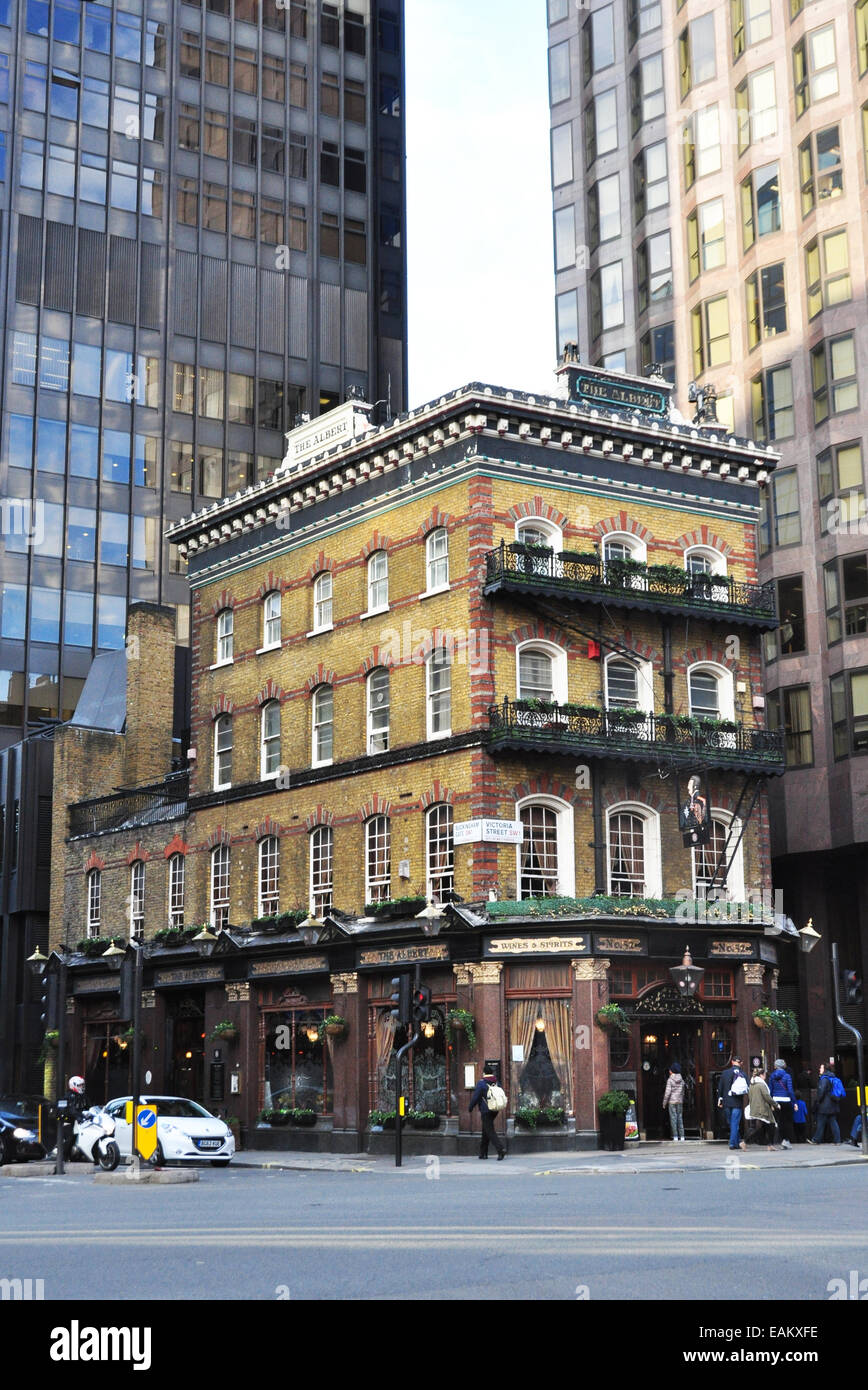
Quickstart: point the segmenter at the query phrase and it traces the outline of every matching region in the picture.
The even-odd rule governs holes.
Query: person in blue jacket
[[[489,1087],[495,1084],[497,1079],[493,1072],[485,1072],[472,1093],[469,1108],[470,1113],[474,1108],[479,1107],[482,1123],[482,1130],[479,1159],[487,1160],[489,1146],[492,1142],[497,1151],[499,1161],[505,1158],[506,1151],[495,1129],[495,1120],[498,1112],[489,1110],[486,1099]]]
[[[815,1146],[823,1141],[827,1124],[831,1130],[834,1144],[839,1147],[842,1142],[838,1122],[839,1102],[832,1092],[832,1079],[835,1074],[832,1064],[827,1067],[821,1064],[819,1068],[819,1075],[817,1091],[817,1125],[813,1137],[806,1141]]]
[[[779,1058],[775,1060],[775,1067],[768,1079],[768,1085],[772,1100],[778,1107],[776,1119],[782,1135],[782,1148],[789,1149],[795,1137],[793,1128],[795,1100],[795,1093],[792,1079],[783,1059]]]

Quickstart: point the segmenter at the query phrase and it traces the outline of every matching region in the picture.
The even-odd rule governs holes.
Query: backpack
[[[508,1104],[508,1098],[504,1090],[497,1084],[488,1086],[486,1097],[486,1103],[487,1107],[490,1112],[498,1112],[505,1109]]]
[[[729,1092],[729,1096],[741,1097],[748,1093],[749,1088],[746,1078],[740,1074],[734,1078]]]
[[[841,1100],[846,1098],[846,1090],[840,1079],[835,1075],[829,1076],[830,1086],[830,1093],[833,1099]]]

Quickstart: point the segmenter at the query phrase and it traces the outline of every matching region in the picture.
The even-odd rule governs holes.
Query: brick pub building
[[[759,637],[777,624],[773,593],[756,582],[756,518],[776,456],[711,425],[692,426],[670,409],[668,385],[564,363],[556,398],[474,384],[377,428],[357,401],[292,432],[283,468],[271,479],[195,514],[170,534],[188,553],[193,608],[192,734],[186,773],[170,774],[171,617],[155,607],[132,608],[125,733],[59,731],[52,919],[70,947],[70,1054],[97,1096],[123,1095],[130,1087],[116,974],[86,938],[145,938],[144,1053],[153,1091],[187,1094],[240,1119],[251,1143],[355,1150],[389,1140],[368,1133],[369,1112],[393,1109],[395,1053],[406,1037],[390,1020],[391,977],[418,967],[434,998],[433,1026],[411,1052],[405,1086],[412,1109],[435,1113],[425,1149],[468,1152],[473,1143],[466,1091],[486,1061],[497,1061],[524,1143],[595,1145],[598,1095],[615,1085],[635,1094],[640,1132],[659,1135],[667,1065],[678,1059],[687,1077],[687,1133],[713,1132],[712,1081],[732,1051],[775,1057],[778,1039],[754,1025],[753,1010],[775,1002],[779,961],[799,944],[771,913],[767,781],[784,770],[780,734],[767,732],[760,680]],[[669,975],[688,947],[705,976],[695,998],[681,998]],[[621,1004],[629,1031],[610,1035],[596,1019],[604,1003]],[[346,1023],[342,1037],[320,1037],[320,1024],[333,1013]],[[287,1124],[286,1110],[313,1110],[313,1127]],[[710,888],[729,904],[716,918],[703,902]],[[709,823],[708,842],[691,848],[690,827]],[[431,924],[417,915],[429,902],[443,911]],[[191,941],[207,921],[217,944]]]

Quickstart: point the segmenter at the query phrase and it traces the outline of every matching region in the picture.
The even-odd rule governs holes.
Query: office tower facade
[[[778,449],[782,460],[765,494],[760,530],[761,577],[776,583],[782,624],[764,643],[769,724],[786,730],[788,774],[771,795],[775,878],[790,913],[813,924],[855,969],[864,961],[868,907],[864,849],[868,824],[868,554],[865,483],[868,418],[868,318],[865,301],[868,176],[868,3],[864,0],[733,0],[725,5],[702,0],[616,0],[577,8],[565,0],[549,0],[553,192],[559,338],[578,342],[585,360],[642,371],[661,362],[686,413],[689,382],[717,389],[717,417],[726,428]],[[835,1047],[827,950],[811,955],[797,994],[794,977],[783,982],[810,1027],[808,1042],[817,1057]]]
[[[403,24],[401,0],[322,4],[312,0],[118,0],[0,0],[0,292],[3,304],[0,645],[0,740],[11,742],[39,721],[70,717],[94,653],[124,644],[127,605],[136,600],[174,605],[179,643],[189,635],[189,596],[182,557],[164,538],[165,524],[267,476],[284,456],[284,432],[301,412],[315,415],[353,394],[402,409],[405,391]]]

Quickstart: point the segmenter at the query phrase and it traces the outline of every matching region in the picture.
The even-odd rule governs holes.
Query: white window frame
[[[309,910],[314,917],[320,919],[332,911],[333,905],[334,841],[333,829],[329,826],[322,825],[314,828],[310,835],[309,846]]]
[[[707,573],[713,576],[727,577],[727,563],[724,555],[712,547],[704,546],[693,546],[686,550],[684,556],[685,571],[690,574],[695,572],[691,570],[690,563],[691,557],[699,557],[708,561],[710,566]],[[716,601],[724,602],[729,600],[730,596],[729,586],[725,584],[720,586],[711,585],[708,590],[709,597]]]
[[[216,657],[215,665],[220,666],[234,663],[234,612],[232,608],[224,608],[217,615],[217,634]]]
[[[280,882],[280,842],[277,836],[265,836],[259,841],[257,859],[257,887],[258,913],[259,917],[275,915],[279,912]]]
[[[93,869],[88,873],[87,880],[88,907],[87,920],[87,937],[92,938],[100,935],[101,915],[101,870]]]
[[[262,651],[266,651],[279,648],[282,642],[282,596],[279,590],[273,590],[265,595],[263,602],[263,626]]]
[[[260,721],[260,779],[265,780],[279,776],[280,768],[281,736],[281,711],[280,702],[275,699],[266,702],[262,707]],[[277,718],[277,732],[268,734],[266,730],[266,720],[276,711]],[[273,755],[275,743],[277,756],[276,765],[273,769],[268,769],[269,754]]]
[[[232,786],[232,765],[234,749],[234,732],[232,716],[228,714],[221,714],[214,721],[213,747],[214,751],[213,764],[213,790],[220,790]],[[228,752],[229,776],[224,780],[221,776],[221,755],[225,756]],[[229,739],[228,747],[225,742],[220,747],[221,733],[228,732]]]
[[[515,808],[515,819],[520,821],[522,811],[532,806],[542,806],[556,813],[557,856],[557,879],[555,896],[568,897],[575,896],[575,847],[573,806],[559,798],[548,796],[534,795],[518,801]],[[521,882],[522,874],[521,843],[516,848],[516,898],[521,901]]]
[[[523,696],[521,692],[521,657],[523,653],[535,652],[549,656],[552,661],[552,699],[559,704],[566,703],[568,699],[568,671],[566,650],[554,643],[540,639],[530,639],[521,643],[516,647],[515,668],[515,677],[516,699],[531,698]]]
[[[368,819],[365,824],[365,903],[387,900],[391,897],[391,826],[389,816],[379,815]],[[371,860],[372,840],[382,836],[382,826],[385,826],[384,840],[386,848],[386,873],[378,875],[374,880],[371,875]]]
[[[687,686],[690,714],[695,715],[691,693],[691,676],[696,673],[713,675],[717,679],[718,689],[718,719],[735,721],[735,696],[733,675],[727,668],[717,663],[701,661],[689,666],[687,672]]]
[[[209,889],[210,908],[209,917],[211,927],[219,931],[228,925],[229,917],[231,876],[231,857],[229,845],[221,844],[212,849],[210,858]]]
[[[741,822],[730,813],[716,808],[711,805],[711,822],[720,824],[725,833],[724,842],[730,836],[730,865],[725,884],[725,900],[740,903],[745,901],[745,890],[743,844],[741,837]],[[691,853],[691,867],[694,898],[699,897],[699,887],[697,879],[697,848],[692,848]],[[715,893],[720,889],[719,880],[715,885]],[[734,853],[732,848],[738,840],[738,846]]]
[[[311,752],[312,767],[331,765],[333,761],[334,743],[334,694],[333,687],[329,685],[321,685],[314,690],[311,703],[311,731],[312,735]],[[330,729],[331,754],[325,758],[318,756],[320,741],[320,731],[326,727]],[[320,718],[320,706],[326,691],[331,696],[331,717],[327,720]]]
[[[425,539],[426,551],[426,594],[440,593],[449,589],[449,550],[448,533],[445,527],[438,527],[428,533]],[[438,552],[438,546],[442,539],[442,554]],[[438,579],[438,574],[445,574],[445,578]]]
[[[389,607],[389,577],[388,552],[384,550],[377,550],[368,557],[367,568],[367,616],[388,611]],[[385,597],[380,602],[376,602],[378,595],[378,587],[384,586]],[[382,573],[377,573],[378,566],[382,569]]]
[[[391,693],[391,679],[388,667],[377,667],[369,673],[366,682],[367,741],[367,754],[371,755],[388,751],[390,747],[391,717],[390,713]],[[374,704],[375,693],[385,689],[385,707],[381,702],[377,708]],[[378,726],[375,721],[383,712],[385,708],[385,723]]]
[[[130,867],[130,940],[141,940],[144,934],[145,904],[145,866],[142,860],[136,859]]]
[[[515,523],[515,541],[523,544],[522,531],[535,530],[546,537],[545,544],[551,547],[555,555],[563,551],[563,534],[561,528],[548,520],[536,517],[524,517]]]
[[[637,658],[629,658],[613,651],[605,657],[603,667],[603,683],[605,708],[616,713],[619,707],[609,705],[609,678],[608,669],[611,663],[623,662],[636,668],[637,674],[637,703],[636,708],[649,715],[654,714],[654,697],[653,668],[650,662]]]
[[[452,736],[452,683],[453,653],[449,646],[443,645],[434,649],[425,662],[426,696],[426,740],[431,741]],[[448,695],[448,716],[447,727],[435,728],[435,702],[442,704],[444,695]],[[435,677],[438,672],[448,672],[448,686],[435,688]],[[442,709],[439,716],[442,720]]]
[[[334,592],[333,577],[330,570],[325,570],[316,576],[313,582],[313,623],[310,635],[333,630],[333,612]]]
[[[180,928],[184,927],[185,903],[185,855],[178,853],[171,855],[168,862],[168,927],[173,928]]]
[[[607,809],[605,829],[607,892],[613,897],[610,824],[613,817],[623,814],[639,817],[643,824],[643,855],[645,874],[643,898],[662,899],[662,864],[659,814],[642,803],[632,802],[623,802]]]
[[[425,827],[427,896],[432,903],[443,903],[442,892],[454,890],[455,870],[454,841],[454,814],[452,806],[444,801],[429,808],[426,814]],[[435,864],[432,848],[437,851],[436,859],[444,853],[448,861],[444,869]]]

